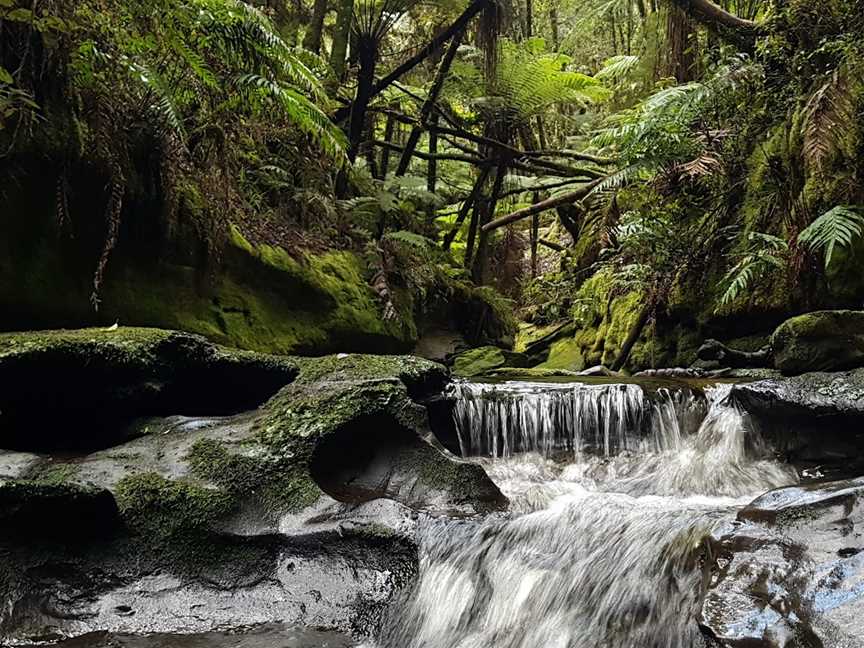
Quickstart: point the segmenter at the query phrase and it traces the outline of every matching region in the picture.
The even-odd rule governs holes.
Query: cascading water
[[[758,443],[746,415],[727,402],[728,386],[708,388],[704,397],[695,390],[654,389],[651,393],[637,385],[562,385],[535,383],[457,383],[450,387],[457,404],[454,415],[465,455],[475,455],[511,500],[511,515],[475,520],[436,519],[425,522],[420,531],[421,565],[417,583],[392,610],[378,641],[385,648],[691,648],[704,645],[694,618],[703,584],[700,569],[701,540],[751,495],[797,481],[792,469],[772,459],[769,449]]]
[[[565,384],[520,382],[486,383],[455,382],[450,387],[450,395],[456,400],[454,416],[463,456],[488,455],[494,457],[509,457],[518,452],[538,452],[547,455],[557,450],[571,450],[578,453],[587,448],[608,457],[627,450],[660,451],[676,447],[684,435],[693,431],[704,414],[704,401],[694,391],[659,388],[650,395],[637,384],[609,384],[593,385],[578,383]]]

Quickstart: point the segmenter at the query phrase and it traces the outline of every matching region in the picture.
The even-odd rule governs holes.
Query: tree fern
[[[847,206],[836,206],[816,219],[798,235],[798,241],[808,246],[811,251],[824,251],[826,271],[830,265],[836,247],[850,247],[864,233],[864,217],[852,208]]]

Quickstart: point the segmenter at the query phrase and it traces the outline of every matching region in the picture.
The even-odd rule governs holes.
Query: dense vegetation
[[[359,258],[363,280],[374,289],[383,321],[471,292],[490,304],[506,330],[509,310],[524,319],[520,345],[568,324],[567,337],[557,341],[546,364],[573,369],[596,363],[632,367],[689,362],[700,339],[709,334],[758,346],[762,335],[787,315],[822,306],[860,306],[864,293],[860,270],[864,245],[864,4],[859,0],[723,0],[721,7],[705,0],[481,0],[429,3],[407,0],[267,1],[215,0],[0,0],[0,200],[16,223],[38,210],[20,187],[34,184],[61,237],[96,237],[83,252],[92,309],[99,309],[118,240],[148,231],[199,251],[194,264],[218,267],[230,242],[285,250],[296,259],[348,250]],[[473,287],[486,284],[513,301],[511,309],[493,291]]]

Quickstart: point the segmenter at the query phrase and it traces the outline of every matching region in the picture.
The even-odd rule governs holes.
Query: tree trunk
[[[526,25],[526,37],[530,39],[533,35],[533,0],[526,0],[526,15],[525,19]]]
[[[624,366],[634,346],[648,322],[654,307],[654,299],[646,299],[642,308],[637,318],[634,322],[622,346],[618,356],[610,368],[614,371],[620,371]]]
[[[377,43],[374,37],[364,34],[358,37],[358,61],[359,67],[356,93],[351,112],[349,126],[349,146],[348,155],[351,162],[355,160],[361,143],[363,139],[363,133],[366,120],[367,109],[372,96],[371,92],[374,82],[374,75],[377,58]]]
[[[337,17],[333,39],[330,60],[330,64],[337,79],[341,81],[345,74],[348,45],[353,17],[353,0],[339,0],[337,12]]]
[[[600,183],[603,179],[597,179],[587,184],[576,191],[553,198],[548,199],[531,206],[501,217],[488,223],[483,226],[484,231],[490,231],[517,221],[556,207],[562,205],[573,203],[586,197],[590,191]]]
[[[696,78],[696,34],[691,20],[688,14],[676,6],[670,6],[667,18],[666,41],[667,60],[666,65],[666,75],[675,78],[678,83],[688,83]]]
[[[760,34],[762,29],[760,24],[753,21],[741,18],[725,10],[709,0],[670,0],[673,4],[685,11],[694,19],[713,31],[726,40],[747,50],[753,49],[756,37]]]
[[[323,27],[328,8],[328,0],[315,0],[313,7],[312,17],[305,34],[302,44],[303,48],[316,53],[320,52],[321,46]]]
[[[497,168],[496,175],[491,194],[489,200],[485,202],[482,214],[482,219],[476,254],[473,260],[472,277],[474,281],[478,286],[484,283],[485,268],[488,251],[489,238],[490,234],[483,226],[494,217],[496,207],[503,182],[507,170],[506,165],[502,165]]]
[[[486,166],[481,171],[469,195],[463,203],[456,220],[453,228],[446,234],[441,248],[446,251],[449,249],[467,215],[475,205],[477,199],[481,192],[490,172],[490,167]],[[474,232],[476,236],[476,225]]]
[[[439,65],[433,82],[426,99],[421,108],[419,120],[419,124],[413,128],[407,142],[396,172],[396,176],[403,176],[406,172],[423,129],[428,127],[435,108],[435,104],[442,89],[448,73],[462,40],[464,32],[460,31],[455,35]]]
[[[427,191],[434,195],[436,191],[437,179],[437,145],[438,141],[437,130],[434,128],[437,123],[437,116],[432,115],[431,120],[429,134],[429,149],[430,157],[427,163]],[[435,208],[430,204],[427,208],[427,224],[431,225],[435,217]]]
[[[389,170],[390,148],[388,147],[382,147],[381,162],[379,171],[380,173],[380,179],[385,179]],[[385,127],[384,138],[387,142],[393,143],[394,137],[394,132],[396,125],[396,120],[392,115],[388,115]]]
[[[560,45],[560,37],[558,17],[557,7],[555,6],[555,2],[553,2],[549,10],[549,16],[552,40],[552,48],[554,52],[558,52]]]

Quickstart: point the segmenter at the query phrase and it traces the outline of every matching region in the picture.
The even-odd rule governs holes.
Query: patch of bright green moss
[[[268,508],[296,512],[312,504],[319,498],[321,493],[306,471],[299,467],[293,457],[276,455],[259,451],[253,456],[232,453],[224,443],[210,439],[201,439],[193,445],[187,458],[193,475],[200,479],[214,483],[237,500],[254,497],[263,502]]]
[[[157,538],[166,539],[177,533],[192,530],[206,530],[212,523],[232,513],[236,505],[234,498],[223,490],[207,488],[185,481],[172,481],[154,473],[141,473],[123,478],[115,488],[115,496],[123,521],[131,528]]]

